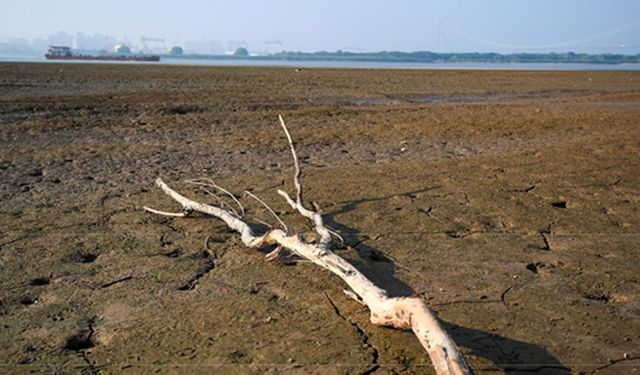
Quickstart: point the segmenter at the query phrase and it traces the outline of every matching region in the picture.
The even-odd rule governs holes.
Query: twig
[[[272,215],[281,225],[286,233],[288,233],[288,229],[286,225],[274,211],[261,199],[255,195],[248,191],[245,191],[245,194],[251,197],[263,205]]]
[[[331,244],[331,233],[324,225],[323,220],[321,215],[304,207],[302,196],[302,186],[300,182],[301,171],[293,140],[281,115],[279,115],[280,123],[287,137],[294,162],[295,171],[294,176],[294,184],[296,188],[296,201],[293,201],[287,193],[282,190],[276,190],[280,195],[284,197],[291,207],[298,210],[301,215],[311,220],[315,225],[315,230],[320,235],[319,248],[328,249]]]
[[[295,149],[295,145],[293,141],[289,131],[281,115],[279,115],[279,120],[287,138],[290,148],[294,163],[295,170],[294,177],[294,183],[296,190],[296,202],[301,205],[303,201],[303,193],[302,186],[300,182],[301,175],[301,171],[297,154]]]
[[[273,226],[267,222],[262,220],[258,218],[253,217],[255,218],[252,219],[259,223],[264,225],[271,229],[273,228]]]
[[[327,228],[327,231],[329,231],[329,233],[338,239],[341,243],[342,244],[346,243],[345,242],[343,238],[340,234],[333,230]]]
[[[222,208],[228,207],[235,215],[237,217],[241,217],[235,209],[231,206],[227,204],[216,194],[200,186],[200,190],[205,192],[210,195],[216,198],[218,202]]]
[[[272,261],[276,259],[284,249],[282,246],[278,246],[277,248],[272,251],[268,253],[265,257],[266,260],[268,261]]]
[[[157,210],[143,205],[143,209],[148,212],[164,216],[173,217],[186,217],[188,214],[185,212],[175,213]]]
[[[213,180],[209,178],[201,177],[202,178],[188,180],[185,182],[200,186],[209,186],[214,188],[220,191],[225,194],[233,200],[238,206],[240,209],[241,218],[245,215],[245,210],[241,203],[232,193],[225,189],[217,185]]]

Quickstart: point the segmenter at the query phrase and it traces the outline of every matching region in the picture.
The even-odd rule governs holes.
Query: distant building
[[[74,42],[74,37],[70,34],[63,31],[60,31],[55,34],[49,34],[47,43],[48,45],[69,46],[73,46]]]
[[[82,50],[95,51],[104,50],[102,49],[111,50],[116,44],[116,38],[112,36],[105,35],[97,33],[92,35],[86,34],[80,32],[76,34],[75,41],[75,48]]]
[[[29,40],[22,38],[8,38],[10,39],[0,40],[0,54],[11,55],[18,56],[29,55],[33,54],[32,46],[30,45]]]
[[[184,52],[190,54],[222,54],[225,50],[222,44],[218,41],[186,41],[184,47]]]
[[[125,44],[117,44],[114,48],[114,52],[118,54],[129,54],[131,53],[131,49]]]
[[[278,40],[268,40],[264,42],[265,48],[265,54],[269,54],[278,53],[283,51],[283,45],[282,41]]]
[[[37,52],[41,53],[47,50],[47,49],[49,45],[47,39],[37,38],[32,41],[32,49]]]

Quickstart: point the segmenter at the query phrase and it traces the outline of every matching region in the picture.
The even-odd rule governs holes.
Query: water
[[[54,63],[83,64],[124,64],[147,65],[176,65],[199,66],[220,66],[283,67],[318,68],[382,68],[405,69],[454,69],[477,70],[578,70],[585,71],[589,70],[610,71],[640,71],[640,64],[623,64],[619,65],[599,64],[564,64],[542,63],[424,63],[402,62],[369,62],[347,61],[287,61],[283,60],[207,59],[177,58],[163,57],[160,62],[129,62],[107,61],[50,61],[41,56],[0,56],[0,62],[31,62]]]

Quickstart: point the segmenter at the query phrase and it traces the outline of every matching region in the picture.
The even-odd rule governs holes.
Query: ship
[[[45,56],[47,60],[87,60],[110,61],[130,61],[153,62],[160,61],[160,56],[154,55],[139,55],[127,53],[93,55],[74,52],[70,47],[64,46],[50,46]]]

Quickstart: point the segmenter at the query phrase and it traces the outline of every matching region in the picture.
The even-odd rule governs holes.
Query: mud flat
[[[62,64],[0,64],[0,355],[4,372],[118,372],[331,373],[431,373],[430,361],[412,334],[373,326],[368,321],[368,311],[342,294],[343,284],[334,276],[307,263],[265,262],[261,253],[249,250],[221,223],[207,218],[171,219],[145,214],[142,204],[170,210],[176,208],[152,183],[157,176],[203,201],[207,196],[181,181],[205,175],[238,194],[249,188],[272,205],[292,228],[302,232],[312,229],[274,192],[277,187],[291,189],[291,159],[276,120],[282,113],[298,143],[308,200],[318,202],[331,226],[346,239],[336,251],[394,294],[421,294],[439,314],[476,371],[513,371],[626,373],[640,368],[640,205],[640,72],[535,72],[232,68]],[[249,217],[270,221],[269,214],[248,201]]]

